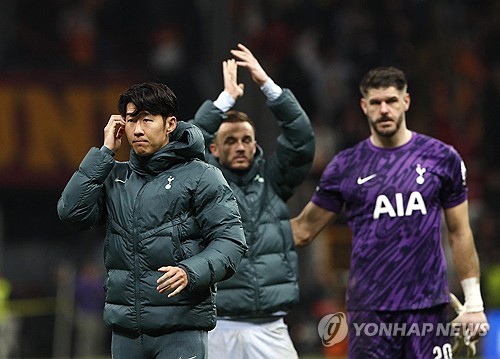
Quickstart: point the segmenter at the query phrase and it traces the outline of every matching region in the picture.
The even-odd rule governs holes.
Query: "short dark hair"
[[[222,121],[222,123],[227,122],[233,123],[242,122],[247,122],[251,125],[255,133],[255,125],[253,121],[246,113],[238,111],[232,110],[226,112],[226,116]]]
[[[407,87],[407,81],[405,75],[402,70],[394,67],[379,67],[371,70],[363,77],[360,83],[359,88],[362,95],[365,97],[370,89],[387,88],[392,86],[401,91],[405,90]]]
[[[178,109],[178,101],[176,96],[172,90],[167,86],[163,84],[154,82],[148,82],[130,86],[125,92],[121,94],[118,103],[118,109],[120,114],[125,117],[126,115],[126,108],[128,103],[133,103],[137,110],[131,115],[135,116],[143,112],[148,112],[153,115],[160,115],[164,118],[171,116],[176,116]]]

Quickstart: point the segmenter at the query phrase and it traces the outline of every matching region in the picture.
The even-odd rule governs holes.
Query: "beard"
[[[381,137],[387,138],[391,138],[393,136],[398,132],[401,127],[403,120],[402,114],[399,118],[394,121],[390,120],[390,118],[385,117],[381,117],[375,120],[369,119],[369,124],[371,128],[375,131],[375,133]],[[390,126],[383,126],[389,123],[393,124]]]

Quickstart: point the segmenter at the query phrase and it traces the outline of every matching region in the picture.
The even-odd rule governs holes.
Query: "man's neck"
[[[370,140],[373,145],[377,147],[386,148],[392,148],[399,147],[407,143],[411,140],[412,136],[412,131],[405,128],[404,130],[389,137],[386,137],[375,134],[370,135]]]

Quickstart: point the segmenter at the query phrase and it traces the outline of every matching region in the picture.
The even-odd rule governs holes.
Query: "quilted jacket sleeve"
[[[219,127],[222,121],[226,117],[225,113],[215,106],[212,101],[206,100],[199,108],[196,113],[194,119],[190,121],[197,126],[202,131],[205,141],[205,147],[208,151],[211,141],[212,142]]]
[[[102,188],[105,180],[115,164],[113,157],[108,153],[97,148],[91,148],[80,164],[79,168],[70,179],[62,193],[57,205],[57,211],[59,216],[62,221],[79,230],[89,229],[99,225],[103,216],[104,207],[102,197]]]
[[[315,153],[315,140],[312,126],[308,116],[303,109],[298,101],[289,89],[283,89],[282,93],[276,100],[268,102],[268,105],[275,117],[282,132],[277,139],[277,146],[276,150],[270,157],[267,162],[268,179],[272,181],[276,191],[284,201],[288,200],[294,193],[296,189],[306,178],[311,168]]]
[[[247,248],[237,203],[232,191],[220,171],[213,166],[209,166],[201,177],[196,193],[194,206],[197,220],[204,236],[208,242],[207,247],[200,253],[181,262],[181,266],[186,269],[189,277],[189,291],[207,287],[232,276],[235,272]]]

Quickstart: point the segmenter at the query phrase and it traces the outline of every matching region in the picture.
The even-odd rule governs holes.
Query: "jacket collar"
[[[178,163],[190,161],[196,159],[205,160],[204,153],[204,141],[202,133],[196,126],[182,121],[178,121],[177,127],[170,135],[170,140],[168,144],[155,153],[149,156],[138,156],[131,148],[130,155],[129,164],[132,170],[142,175],[156,175],[170,168],[174,165]]]

